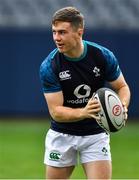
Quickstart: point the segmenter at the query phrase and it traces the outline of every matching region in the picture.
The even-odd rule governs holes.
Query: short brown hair
[[[69,22],[70,22],[73,27],[78,28],[83,28],[84,26],[84,16],[74,7],[66,7],[64,8],[63,8],[55,12],[54,16],[53,14],[52,22],[53,26],[56,22],[56,21]]]

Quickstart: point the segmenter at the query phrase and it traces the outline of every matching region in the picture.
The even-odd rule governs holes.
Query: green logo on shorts
[[[58,152],[52,152],[49,154],[49,158],[54,161],[58,161],[61,157],[61,154]]]
[[[104,147],[103,146],[102,152],[105,154],[103,155],[107,155],[108,150]]]

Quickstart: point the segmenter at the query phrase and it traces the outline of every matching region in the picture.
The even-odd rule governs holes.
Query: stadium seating
[[[80,0],[82,1],[72,0],[68,1],[62,0],[0,0],[0,27],[6,27],[29,28],[47,28],[50,23],[51,17],[54,12],[58,9],[67,6],[74,6],[80,9],[85,16],[86,22],[87,27],[89,27],[97,29],[101,28],[102,29],[139,29],[139,0]]]

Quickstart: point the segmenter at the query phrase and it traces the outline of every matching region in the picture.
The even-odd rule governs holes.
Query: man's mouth
[[[58,48],[62,48],[64,45],[65,44],[56,44]]]

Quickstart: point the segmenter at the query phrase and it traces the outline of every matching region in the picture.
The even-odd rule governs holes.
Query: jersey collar
[[[67,60],[72,61],[79,61],[83,59],[86,55],[87,51],[87,45],[85,41],[83,39],[84,50],[83,54],[78,58],[71,58],[64,55]]]

